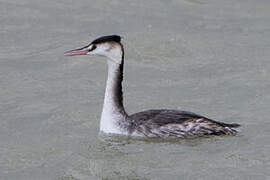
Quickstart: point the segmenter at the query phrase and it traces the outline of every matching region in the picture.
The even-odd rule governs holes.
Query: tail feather
[[[240,124],[236,123],[226,123],[213,120],[210,120],[221,126],[226,127],[233,128],[237,128],[241,126]]]
[[[241,127],[241,125],[237,123],[233,123],[228,125],[231,127],[236,128]]]
[[[230,123],[221,123],[223,126],[233,128],[237,128],[241,126],[240,124],[234,123],[228,124]]]

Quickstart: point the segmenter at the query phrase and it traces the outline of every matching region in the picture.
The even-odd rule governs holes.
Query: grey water
[[[270,179],[270,63],[270,1],[266,0],[168,0],[133,1],[105,0],[94,1],[90,0],[56,0],[52,1],[32,0],[0,0],[0,180],[90,180],[94,179],[137,180],[190,179],[211,180],[263,180]],[[154,108],[168,108],[192,111],[219,121],[241,123],[241,132],[236,136],[217,137],[167,141],[152,139],[143,140],[124,137],[107,136],[99,134],[99,121],[103,100],[107,72],[105,59],[99,57],[79,56],[70,58],[62,56],[64,51],[84,46],[97,37],[111,34],[118,34],[122,36],[126,54],[124,76],[124,102],[127,112],[131,113]]]

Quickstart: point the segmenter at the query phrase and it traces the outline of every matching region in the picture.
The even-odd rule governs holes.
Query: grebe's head
[[[124,52],[123,47],[121,43],[121,37],[117,35],[111,35],[107,36],[104,36],[97,39],[93,41],[88,45],[82,48],[77,49],[66,52],[65,53],[64,55],[67,56],[86,55],[96,55],[108,57],[111,60],[117,63],[121,63]]]

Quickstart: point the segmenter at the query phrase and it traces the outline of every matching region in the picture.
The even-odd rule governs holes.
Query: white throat
[[[100,127],[100,131],[106,133],[123,134],[127,134],[122,126],[125,121],[127,116],[124,109],[122,102],[122,89],[121,85],[122,79],[122,75],[121,64],[116,63],[114,60],[110,59],[106,62],[108,62],[108,76],[107,78],[105,94],[103,108],[101,118]]]

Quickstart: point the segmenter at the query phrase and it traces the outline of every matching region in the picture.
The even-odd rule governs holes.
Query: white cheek
[[[107,56],[108,55],[107,48],[108,47],[100,46],[102,47],[98,47],[94,50],[88,53],[89,54],[97,55],[102,56]]]
[[[105,44],[103,45],[96,46],[98,47],[92,51],[88,52],[89,55],[93,55],[104,56],[116,63],[119,64],[121,63],[122,59],[122,53],[120,48],[112,48],[109,46]]]

